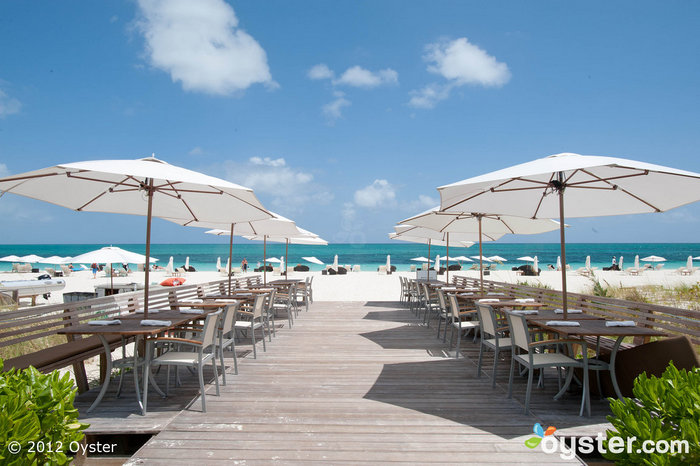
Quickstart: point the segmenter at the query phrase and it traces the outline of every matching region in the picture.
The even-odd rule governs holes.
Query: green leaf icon
[[[542,440],[542,438],[538,437],[531,437],[524,442],[527,447],[531,449],[535,448],[539,445]]]

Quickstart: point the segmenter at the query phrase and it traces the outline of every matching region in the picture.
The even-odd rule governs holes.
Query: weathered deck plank
[[[184,464],[235,461],[250,463],[360,463],[395,462],[418,463],[538,463],[557,464],[562,458],[526,448],[522,442],[531,436],[534,422],[554,425],[570,434],[598,432],[607,413],[606,402],[593,401],[593,418],[578,418],[579,395],[573,394],[556,403],[551,397],[556,388],[556,378],[548,377],[545,390],[534,389],[531,415],[523,415],[524,382],[519,377],[514,399],[506,399],[508,360],[500,363],[497,387],[492,389],[489,376],[476,377],[476,344],[464,343],[464,359],[447,358],[446,345],[436,338],[436,329],[422,327],[408,310],[395,303],[315,303],[309,312],[301,312],[292,329],[282,329],[256,361],[249,356],[239,361],[239,376],[228,375],[229,383],[217,398],[211,385],[207,392],[208,413],[201,413],[198,399],[178,414],[130,460],[129,464]],[[149,399],[149,416],[166,409],[167,402],[152,406]]]

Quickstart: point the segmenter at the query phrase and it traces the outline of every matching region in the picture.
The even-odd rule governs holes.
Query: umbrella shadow
[[[369,332],[361,333],[360,336],[364,337],[380,346],[384,349],[421,349],[432,353],[436,351],[441,354],[444,346],[440,340],[434,339],[435,340],[426,339],[426,328],[417,323],[410,323],[397,327]],[[392,318],[385,315],[379,315],[368,317],[369,313],[365,318],[374,318],[375,320],[390,321],[394,321]],[[378,314],[387,314],[385,313],[375,313]]]
[[[488,372],[480,378],[476,378],[476,364],[469,358],[437,358],[429,361],[386,364],[371,389],[364,395],[365,399],[386,403],[469,426],[509,439],[529,434],[535,422],[562,428],[572,428],[574,432],[585,426],[606,422],[605,417],[609,412],[606,401],[593,400],[593,413],[590,418],[578,416],[580,393],[567,394],[559,401],[551,400],[557,388],[556,378],[550,373],[544,389],[532,387],[531,414],[524,414],[523,406],[526,378],[515,377],[514,398],[508,399],[506,395],[508,384],[506,375],[504,384],[499,380],[496,388],[492,388]],[[508,360],[503,366],[510,366]]]

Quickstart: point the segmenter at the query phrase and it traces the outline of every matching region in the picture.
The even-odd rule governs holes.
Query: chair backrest
[[[481,331],[486,334],[496,337],[497,336],[496,327],[496,320],[495,313],[492,307],[488,305],[480,303],[476,303],[476,307],[479,320],[481,324]]]
[[[449,294],[447,295],[451,311],[453,318],[459,320],[459,310],[460,310],[456,295],[454,294]]]
[[[442,289],[438,289],[437,293],[438,297],[438,301],[439,305],[442,310],[446,311],[448,307],[447,304],[445,297],[445,293]]]
[[[269,310],[274,304],[276,299],[277,289],[273,288],[271,292],[265,295],[266,297],[265,307]]]
[[[530,337],[527,325],[526,317],[522,315],[518,315],[508,312],[507,317],[510,330],[511,340],[513,344],[528,352],[530,351]]]
[[[225,334],[229,332],[233,329],[235,321],[235,317],[239,304],[240,303],[235,303],[226,306],[223,312],[221,328],[223,333]]]
[[[253,319],[257,319],[262,317],[263,315],[264,306],[267,300],[267,294],[257,294],[254,301],[253,310]]]
[[[214,339],[217,334],[217,330],[219,326],[219,319],[223,311],[220,310],[215,312],[211,313],[206,316],[202,334],[202,345],[204,349],[214,343]]]

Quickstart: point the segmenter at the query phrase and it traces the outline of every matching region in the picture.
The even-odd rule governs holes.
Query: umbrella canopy
[[[0,261],[7,262],[20,262],[21,260],[22,259],[18,256],[14,255],[9,255],[1,258],[0,257]]]
[[[537,275],[539,272],[539,268],[538,257],[536,256],[534,257],[533,266],[534,271]]]
[[[618,264],[619,270],[623,270],[623,263],[624,259],[623,256],[620,256],[619,262]]]
[[[386,264],[387,272],[390,272],[391,270],[391,264],[390,255],[387,255]]]
[[[591,267],[591,260],[589,254],[585,259],[585,267],[586,269],[590,269]]]
[[[333,265],[332,265],[334,269],[337,269],[338,267],[338,257],[337,253],[334,257]]]
[[[687,269],[692,271],[693,267],[693,258],[692,256],[688,256],[686,266]]]
[[[63,264],[71,262],[73,262],[72,257],[69,256],[63,257],[55,255],[43,259],[42,263],[56,265]]]
[[[492,261],[499,262],[507,262],[507,259],[497,255],[493,256],[490,256],[488,259]]]
[[[639,255],[635,255],[634,263],[634,267],[635,269],[639,269],[640,268],[639,263]]]
[[[268,257],[270,258],[264,258],[264,262],[277,263],[281,263],[281,260],[277,258],[273,257]]]
[[[472,259],[462,255],[463,256],[458,256],[453,258],[453,260],[462,262],[466,261],[467,262],[473,262]]]
[[[146,240],[146,257],[150,256],[151,217],[157,217],[229,223],[270,218],[271,214],[261,205],[251,189],[217,178],[169,164],[154,157],[135,160],[99,160],[64,164],[11,176],[0,179],[0,191],[12,193],[48,202],[75,210],[142,215],[147,216]],[[144,318],[148,318],[149,267],[146,268],[144,292]]]
[[[658,256],[652,255],[641,259],[642,261],[647,262],[665,262],[666,260],[665,258]]]
[[[119,263],[146,264],[146,256],[141,254],[135,253],[118,247],[111,246],[91,251],[75,256],[64,262],[85,263],[97,263],[104,264]],[[149,262],[155,262],[159,259],[151,257]]]
[[[473,255],[475,256],[470,256],[471,258],[476,260],[480,260],[484,262],[493,262],[490,258],[483,256],[477,255]]]
[[[309,256],[311,257],[302,257],[302,259],[308,262],[319,265],[324,265],[324,263],[317,258],[313,256]]]
[[[424,263],[427,262],[432,262],[432,260],[428,258],[424,257],[420,256],[422,257],[413,258],[410,260]]]
[[[44,258],[40,256],[33,254],[29,254],[31,255],[27,255],[20,257],[20,261],[25,262],[32,263],[39,262],[43,262]]]
[[[698,257],[693,257],[694,260],[700,260],[700,256],[696,256]]]
[[[539,159],[461,181],[438,188],[441,198],[441,210],[459,212],[496,212],[506,215],[518,215],[531,218],[558,218],[560,222],[562,269],[562,299],[565,319],[567,310],[565,238],[564,228],[565,198],[567,207],[566,214],[570,217],[583,217],[660,212],[700,200],[700,174],[626,159],[563,153]]]
[[[517,258],[518,261],[534,262],[535,259],[533,257],[529,256],[525,256]]]
[[[556,265],[556,270],[560,270],[562,269],[561,264],[561,257],[559,256],[557,256]]]
[[[436,257],[434,266],[434,270],[439,271],[440,267],[440,263],[441,259],[439,253]]]

